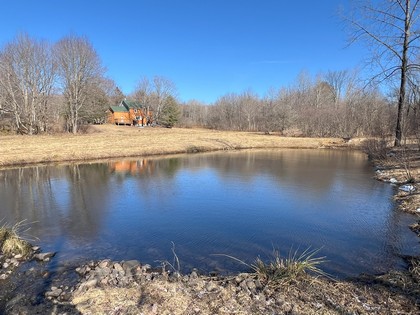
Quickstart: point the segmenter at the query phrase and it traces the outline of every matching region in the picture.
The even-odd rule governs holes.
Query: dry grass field
[[[9,135],[0,136],[0,167],[5,167],[26,165],[55,162],[84,161],[112,158],[145,156],[182,153],[189,153],[222,150],[260,148],[318,148],[338,146],[345,146],[343,139],[323,138],[301,138],[281,137],[277,135],[266,135],[259,133],[220,131],[203,129],[161,128],[139,128],[130,126],[98,125],[89,128],[87,133],[78,135],[66,134],[29,136]]]

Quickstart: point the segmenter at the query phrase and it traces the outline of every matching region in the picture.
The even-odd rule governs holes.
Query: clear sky
[[[277,88],[290,85],[301,71],[306,71],[313,75],[323,71],[354,68],[362,62],[364,50],[358,45],[346,49],[347,37],[337,13],[340,5],[347,6],[348,0],[297,0],[293,1],[279,0],[102,0],[0,0],[1,15],[0,24],[0,46],[11,40],[21,31],[37,38],[55,41],[68,34],[83,35],[89,39],[100,56],[109,76],[128,95],[142,77],[165,76],[177,85],[179,99],[183,101],[194,99],[210,103],[226,93],[250,89],[262,96],[270,87]]]

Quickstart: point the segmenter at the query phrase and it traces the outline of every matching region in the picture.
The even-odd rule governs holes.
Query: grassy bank
[[[127,126],[100,125],[91,127],[86,134],[76,135],[65,134],[55,135],[25,136],[12,135],[0,136],[0,142],[2,149],[0,153],[0,167],[15,166],[53,162],[82,161],[111,158],[144,156],[181,153],[190,153],[221,150],[260,148],[319,148],[346,145],[342,139],[326,138],[296,138],[280,137],[276,135],[266,135],[259,133],[220,131],[202,129],[160,128],[139,128]]]

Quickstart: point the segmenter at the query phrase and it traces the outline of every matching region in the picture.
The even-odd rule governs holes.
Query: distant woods
[[[241,93],[232,93],[222,96],[212,106],[203,106],[197,101],[188,102],[182,106],[182,117],[181,121],[184,126],[199,126],[218,129],[245,131],[256,131],[268,133],[274,132],[289,136],[342,137],[391,136],[395,129],[396,107],[392,99],[384,96],[377,89],[368,89],[363,86],[356,71],[341,71],[329,71],[314,78],[303,72],[298,77],[292,85],[286,88],[272,89],[263,96],[259,96],[250,90],[246,90]],[[404,130],[408,135],[419,131],[419,102],[413,98],[409,108],[404,115]]]

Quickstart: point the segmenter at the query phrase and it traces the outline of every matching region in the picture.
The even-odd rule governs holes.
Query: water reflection
[[[210,255],[216,253],[229,254],[251,262],[259,254],[268,257],[274,246],[286,255],[291,248],[322,247],[321,253],[331,261],[326,267],[327,271],[340,275],[353,275],[362,272],[381,272],[401,264],[399,254],[417,254],[420,249],[414,234],[406,227],[414,218],[395,210],[391,199],[393,188],[372,179],[372,171],[364,155],[354,152],[299,150],[274,150],[203,154],[177,157],[115,161],[104,163],[78,164],[15,169],[0,171],[0,211],[5,221],[13,223],[23,220],[33,223],[30,233],[38,238],[44,249],[59,251],[58,259],[135,259],[154,264],[158,260],[171,259],[171,240],[176,243],[178,255],[185,270],[196,266],[206,271],[214,269],[225,271],[237,270],[241,267],[231,261]]]

